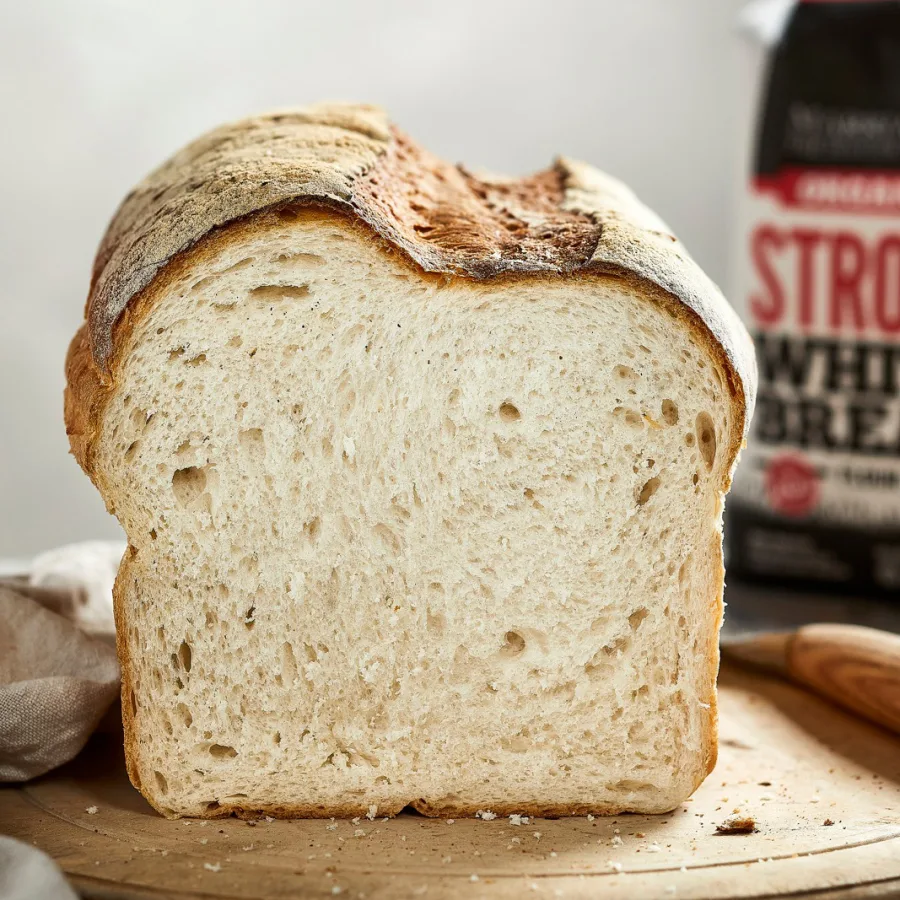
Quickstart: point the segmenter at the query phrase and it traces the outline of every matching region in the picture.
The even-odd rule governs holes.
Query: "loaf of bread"
[[[215,130],[178,153],[125,198],[98,250],[84,325],[72,341],[67,363],[66,421],[73,451],[129,538],[114,590],[128,765],[133,784],[166,816],[390,816],[408,805],[428,815],[663,812],[687,798],[712,768],[716,754],[716,678],[723,584],[722,505],[751,413],[756,373],[749,338],[723,297],[662,223],[621,184],[582,163],[561,159],[545,172],[514,180],[444,164],[392,127],[376,107],[327,105],[252,118]]]

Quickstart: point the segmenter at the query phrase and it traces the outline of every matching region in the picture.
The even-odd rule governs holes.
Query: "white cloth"
[[[77,895],[66,882],[58,867],[51,858],[36,848],[10,838],[0,836],[0,900],[77,900]]]
[[[119,692],[119,670],[113,642],[112,583],[125,546],[118,543],[89,542],[60,548],[37,557],[26,570],[13,577],[0,578],[0,781],[23,781],[40,775],[72,759],[80,751]],[[0,837],[0,900],[73,900],[77,897],[52,859],[35,847],[7,837]]]

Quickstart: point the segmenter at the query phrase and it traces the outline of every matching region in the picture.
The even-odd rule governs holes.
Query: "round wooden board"
[[[515,826],[508,820],[432,820],[407,813],[388,821],[260,821],[254,825],[233,819],[167,821],[158,816],[127,783],[120,751],[94,743],[75,763],[52,775],[22,787],[0,789],[0,831],[33,843],[51,854],[84,896],[95,898],[295,898],[299,897],[398,898],[502,897],[637,898],[694,898],[827,897],[831,900],[900,896],[900,740],[846,715],[803,691],[768,678],[725,669],[720,680],[721,731],[719,765],[692,799],[668,815],[538,820]],[[756,819],[757,834],[717,836],[715,827],[737,810]]]

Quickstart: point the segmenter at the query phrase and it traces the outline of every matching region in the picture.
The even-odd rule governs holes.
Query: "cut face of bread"
[[[221,230],[167,268],[120,332],[113,365],[86,402],[77,349],[70,360],[70,400],[94,411],[86,465],[129,536],[116,596],[129,769],[144,795],[165,815],[391,815],[408,805],[428,814],[666,812],[684,800],[708,773],[715,759],[715,682],[722,585],[721,512],[745,418],[744,396],[720,347],[677,300],[634,279],[602,271],[512,276],[484,280],[428,273],[346,213],[294,205]]]

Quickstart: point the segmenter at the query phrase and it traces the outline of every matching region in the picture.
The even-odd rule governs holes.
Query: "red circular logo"
[[[769,505],[775,510],[789,516],[801,517],[812,511],[818,503],[820,492],[820,482],[817,470],[800,455],[787,454],[775,457],[768,464],[765,475],[765,489]]]

